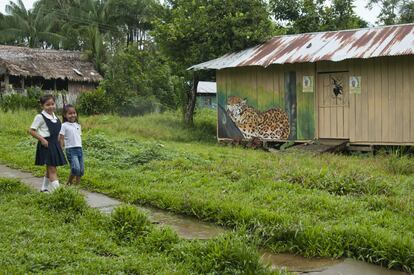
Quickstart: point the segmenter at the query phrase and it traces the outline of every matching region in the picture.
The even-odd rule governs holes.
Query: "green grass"
[[[0,265],[2,274],[26,274],[30,273],[53,274],[204,274],[270,274],[272,273],[259,264],[259,256],[254,246],[247,243],[245,238],[238,235],[228,234],[209,241],[181,241],[171,229],[154,227],[143,213],[131,206],[120,206],[109,216],[101,214],[96,210],[88,208],[82,196],[74,189],[62,188],[51,194],[44,194],[30,190],[18,181],[0,178],[0,245]],[[277,272],[271,274],[282,274]]]
[[[130,118],[111,116],[81,117],[84,133],[86,171],[82,186],[87,189],[103,192],[129,203],[145,204],[193,216],[229,227],[247,229],[251,236],[260,240],[260,245],[278,251],[298,253],[307,256],[352,257],[393,268],[414,271],[414,177],[410,170],[414,163],[413,158],[389,156],[348,156],[328,154],[316,156],[301,152],[272,154],[264,152],[217,145],[215,141],[215,112],[200,112],[196,117],[196,126],[190,129],[182,126],[179,115],[170,113]],[[33,112],[22,111],[17,113],[0,113],[0,161],[40,174],[42,170],[34,166],[34,143],[25,132],[34,116]],[[68,167],[59,169],[60,177],[67,177]]]

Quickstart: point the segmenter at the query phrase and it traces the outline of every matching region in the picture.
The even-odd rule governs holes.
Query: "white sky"
[[[377,20],[377,16],[379,12],[379,8],[377,7],[376,7],[372,10],[371,11],[365,8],[366,4],[367,4],[368,0],[356,0],[355,3],[356,7],[355,9],[357,14],[372,25],[374,25],[376,20]],[[0,12],[4,13],[5,6],[9,3],[9,0],[0,0]],[[24,5],[25,4],[26,8],[31,8],[36,0],[23,0]]]

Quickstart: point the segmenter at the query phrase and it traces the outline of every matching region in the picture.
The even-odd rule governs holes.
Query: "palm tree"
[[[106,60],[107,48],[104,38],[108,38],[112,34],[117,32],[117,27],[107,23],[107,13],[108,11],[106,1],[100,0],[75,0],[74,4],[67,14],[67,25],[65,26],[75,28],[79,31],[81,47],[88,59],[94,63],[99,72],[104,73],[103,66]]]
[[[5,41],[13,41],[13,44],[22,45],[32,47],[59,47],[60,42],[64,39],[61,35],[51,32],[54,24],[54,20],[53,13],[51,14],[46,13],[44,9],[41,8],[35,11],[31,10],[27,10],[21,0],[17,0],[17,4],[11,1],[6,6],[6,15],[3,16],[0,28],[0,40]]]
[[[93,62],[97,70],[102,74],[104,73],[104,63],[106,60],[106,49],[104,43],[103,37],[98,28],[94,25],[87,27],[84,31],[84,40],[85,38],[84,52],[89,60]]]

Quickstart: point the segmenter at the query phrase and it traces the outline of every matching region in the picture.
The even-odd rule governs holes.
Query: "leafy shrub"
[[[84,212],[88,207],[86,202],[83,196],[76,189],[70,188],[61,187],[54,191],[53,193],[49,194],[42,199],[41,203],[51,210],[60,213],[65,212],[68,214],[80,214]]]
[[[41,108],[39,101],[40,97],[46,93],[39,87],[29,87],[23,91],[25,92],[18,93],[12,92],[14,93],[7,94],[0,98],[0,108],[7,112],[8,111],[16,111],[22,109],[27,110],[36,109],[40,112]],[[56,91],[51,94],[54,95],[56,100],[60,101],[62,104],[62,99],[66,91]],[[61,107],[60,105],[56,107]]]
[[[36,103],[38,103],[41,96],[45,94],[44,93],[43,91],[40,87],[36,87],[37,86],[33,87],[28,87],[26,90],[27,96],[29,99],[36,100]]]
[[[20,109],[35,109],[39,107],[38,98],[37,99],[29,98],[23,94],[19,94],[13,93],[14,94],[5,95],[1,97],[0,104],[1,109],[6,112],[10,111],[14,112]]]
[[[21,182],[15,179],[1,178],[0,179],[0,194],[11,193],[25,193],[29,191],[28,187],[24,186]]]
[[[117,110],[121,115],[133,115],[146,113],[154,102],[158,102],[170,109],[174,109],[178,107],[180,103],[180,97],[184,94],[182,88],[182,79],[175,77],[172,72],[167,60],[158,52],[154,49],[143,51],[133,46],[116,52],[109,62],[108,70],[102,83],[102,87],[106,90],[112,101],[123,108]]]
[[[111,215],[110,223],[110,227],[113,233],[114,232],[117,239],[121,241],[129,241],[134,239],[140,236],[147,234],[150,228],[150,223],[146,214],[138,210],[135,206],[129,205],[123,205],[114,209]]]
[[[337,195],[387,195],[392,193],[392,185],[386,181],[386,179],[369,175],[358,171],[347,171],[342,174],[332,170],[328,169],[315,170],[309,169],[293,169],[284,171],[279,175],[277,176],[277,180],[284,181],[295,184],[299,184],[305,188],[322,190]]]
[[[265,274],[266,272],[265,268],[260,264],[260,257],[257,251],[256,247],[248,244],[247,240],[243,237],[232,234],[229,233],[218,237],[218,238],[204,242],[194,242],[186,246],[176,246],[174,252],[175,257],[182,261],[194,263],[193,264],[194,273],[205,274]],[[194,259],[203,259],[196,261]]]
[[[146,245],[146,247],[150,248],[153,251],[160,251],[158,252],[168,251],[172,249],[174,245],[178,243],[179,242],[179,238],[177,234],[171,229],[167,227],[163,227],[161,228],[154,228],[146,237],[144,241]]]
[[[108,113],[112,111],[112,106],[110,98],[107,96],[105,91],[101,88],[97,88],[96,90],[82,92],[79,96],[77,100],[77,108],[80,113],[88,115],[94,115],[99,114]]]

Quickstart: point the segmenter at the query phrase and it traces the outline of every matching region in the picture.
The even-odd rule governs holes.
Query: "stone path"
[[[262,261],[276,269],[285,268],[297,274],[322,275],[402,275],[407,274],[405,273],[391,270],[370,264],[350,259],[342,259],[338,260],[311,258],[305,258],[297,255],[287,254],[273,254],[268,252],[262,251]],[[136,206],[141,210],[146,211],[151,221],[162,226],[169,226],[176,231],[181,238],[188,239],[210,239],[226,231],[223,228],[191,218],[171,213],[167,211],[146,207]],[[123,202],[109,197],[104,194],[82,190],[81,191],[90,207],[98,209],[104,213],[110,213],[114,208]],[[42,178],[35,177],[31,174],[14,169],[8,167],[0,164],[0,177],[17,178],[27,185],[37,190],[40,190]]]

